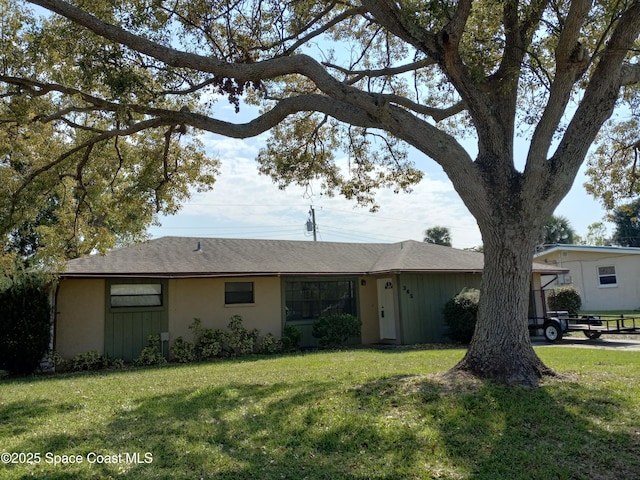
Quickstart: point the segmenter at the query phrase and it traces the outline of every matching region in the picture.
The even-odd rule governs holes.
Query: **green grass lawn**
[[[40,455],[39,464],[0,464],[0,478],[105,479],[117,478],[146,479],[435,479],[640,479],[640,353],[568,348],[539,348],[543,361],[565,375],[563,379],[547,379],[539,389],[529,390],[473,381],[445,382],[435,375],[453,366],[463,356],[463,350],[344,351],[220,361],[195,365],[174,365],[158,368],[38,377],[0,382],[0,451]],[[53,465],[53,455],[79,456],[81,463]]]

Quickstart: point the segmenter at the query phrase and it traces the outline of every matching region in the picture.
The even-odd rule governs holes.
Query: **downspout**
[[[53,282],[49,290],[50,318],[50,331],[49,354],[45,365],[40,365],[49,371],[55,371],[55,362],[52,360],[56,345],[56,341],[57,311],[57,307],[59,288],[59,281],[57,277]]]

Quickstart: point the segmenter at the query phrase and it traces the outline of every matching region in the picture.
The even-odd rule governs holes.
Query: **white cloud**
[[[328,241],[348,241],[391,242],[409,239],[422,240],[424,229],[438,225],[449,227],[455,247],[464,248],[480,245],[482,241],[476,222],[436,163],[417,152],[410,153],[417,165],[425,174],[421,183],[409,194],[398,194],[385,190],[378,193],[377,198],[380,209],[375,215],[342,198],[331,198],[295,185],[282,192],[268,177],[259,175],[255,159],[268,134],[245,140],[232,139],[205,133],[201,137],[208,152],[222,160],[221,174],[211,192],[195,194],[177,215],[160,219],[163,227],[149,229],[153,237],[168,235],[257,238],[306,239],[304,228],[311,203],[315,207],[320,240]],[[602,219],[604,212],[599,204],[584,192],[584,166],[574,187],[556,210],[556,214],[567,216],[578,234],[584,234],[588,225]],[[235,114],[223,98],[217,107],[224,120],[239,122],[248,121],[255,112],[255,108],[243,106],[240,114]],[[470,152],[478,148],[470,142],[464,142]],[[526,145],[519,144],[519,150],[526,153]]]
[[[222,161],[221,173],[213,191],[195,195],[176,216],[161,218],[163,227],[149,229],[152,236],[173,235],[305,239],[304,224],[307,220],[310,203],[315,206],[320,238],[325,241],[381,241],[390,242],[408,239],[421,240],[424,229],[438,225],[449,227],[455,247],[464,248],[480,245],[482,241],[475,220],[468,211],[437,164],[420,153],[414,152],[410,154],[425,174],[423,181],[409,194],[382,191],[376,196],[381,209],[375,215],[342,198],[330,198],[294,185],[283,192],[267,177],[259,175],[255,159],[269,133],[265,133],[256,138],[237,140],[206,133],[200,137],[209,152]],[[584,166],[571,191],[558,207],[556,214],[567,216],[577,232],[583,236],[588,225],[602,219],[604,212],[599,204],[584,191]],[[217,102],[214,106],[215,116],[222,120],[238,123],[246,122],[259,115],[256,106],[242,104],[239,114],[223,95],[212,94],[211,99]],[[517,158],[525,159],[528,148],[527,141],[516,139]],[[461,141],[470,153],[477,152],[477,144],[471,139]]]
[[[304,225],[307,220],[310,204],[314,205],[320,241],[391,242],[409,239],[421,240],[424,229],[437,225],[449,227],[455,247],[464,248],[481,244],[480,235],[475,222],[447,180],[438,179],[427,172],[421,183],[414,187],[413,192],[396,194],[389,190],[381,190],[376,197],[381,209],[376,213],[370,213],[366,208],[356,207],[355,202],[339,197],[331,197],[293,185],[282,192],[267,176],[259,175],[255,158],[262,143],[262,138],[240,140],[208,136],[203,139],[209,152],[219,157],[222,162],[221,173],[212,191],[195,195],[176,216],[161,219],[163,227],[150,229],[153,236],[171,235],[258,238],[306,239]]]

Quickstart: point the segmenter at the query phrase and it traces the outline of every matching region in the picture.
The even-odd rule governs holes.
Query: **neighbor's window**
[[[599,283],[600,286],[617,286],[617,279],[615,270],[615,266],[605,266],[603,267],[598,267],[598,271]]]
[[[124,307],[155,307],[163,305],[162,292],[162,284],[158,283],[135,283],[133,284],[113,284],[110,288],[110,305],[117,308]]]
[[[336,313],[345,313],[357,315],[356,307],[355,282],[351,280],[317,280],[303,281],[288,281],[285,288],[286,314],[288,320],[298,320],[313,319]]]
[[[225,282],[225,304],[243,304],[254,303],[254,282]]]

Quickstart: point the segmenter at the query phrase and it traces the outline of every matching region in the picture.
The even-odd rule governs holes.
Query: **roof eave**
[[[235,277],[298,276],[310,277],[317,276],[366,276],[395,275],[405,273],[422,273],[445,274],[449,273],[470,274],[482,274],[483,269],[389,269],[370,271],[319,272],[297,271],[259,272],[181,272],[169,273],[147,272],[67,272],[60,274],[60,278],[74,279],[123,278],[146,278],[169,279],[200,278],[231,278]],[[533,268],[531,273],[547,274],[552,275],[569,273],[570,269],[566,268],[546,269],[539,269]]]
[[[82,278],[86,279],[91,278],[146,278],[170,279],[191,278],[217,278],[270,276],[274,277],[285,276],[360,276],[366,273],[349,271],[343,272],[331,272],[281,271],[277,272],[178,272],[172,273],[144,272],[74,272],[67,272],[60,274],[60,278]]]

